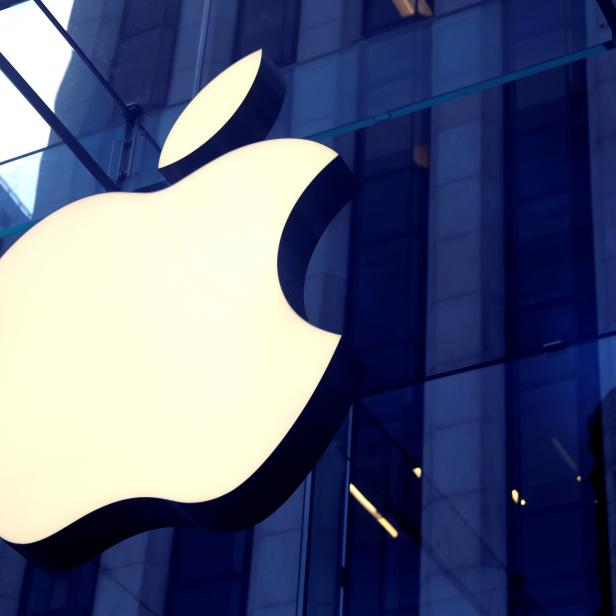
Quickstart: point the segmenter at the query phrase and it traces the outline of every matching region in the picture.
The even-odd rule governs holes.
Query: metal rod
[[[193,97],[200,91],[204,67],[207,36],[209,28],[211,0],[202,0],[204,1],[201,19],[199,39],[196,62],[193,86]]]
[[[84,53],[71,36],[63,27],[56,18],[41,0],[32,0],[43,13],[45,16],[78,56],[117,104],[123,109],[124,113],[130,113],[129,107],[125,104],[117,93],[99,71],[85,53]]]
[[[132,106],[125,103],[111,85],[72,37],[46,6],[42,0],[32,0],[86,66],[114,101],[121,109],[126,119],[136,122],[135,111],[139,109],[136,105]],[[161,151],[158,144],[141,123],[138,123],[140,131],[149,142],[154,146],[157,151]]]
[[[56,147],[60,147],[61,143],[53,143],[55,144],[50,144],[37,149],[25,152],[0,161],[0,168],[4,165],[12,163],[28,157],[48,151]]]
[[[161,147],[158,143],[154,138],[144,126],[140,119],[135,119],[135,125],[138,130],[157,152],[161,153]]]
[[[0,52],[0,69],[17,89],[44,120],[102,186],[107,190],[117,190],[118,188],[116,184],[59,118],[27,82],[4,55]]]

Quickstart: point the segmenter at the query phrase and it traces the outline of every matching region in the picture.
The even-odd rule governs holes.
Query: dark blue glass
[[[27,565],[22,586],[22,593],[19,607],[18,616],[88,616],[91,612],[93,604],[98,570],[98,561],[94,560],[72,570],[51,573],[32,565]]]
[[[297,33],[300,7],[300,3],[296,0],[240,0],[240,16],[237,27],[235,57],[240,58],[253,51],[262,48],[277,65],[282,66],[294,62],[297,50]]]
[[[245,613],[248,578],[250,565],[251,530],[233,533],[207,533],[200,530],[186,529],[176,529],[171,558],[170,574],[166,596],[165,616],[180,616],[199,613],[226,614],[230,616],[240,616]]]

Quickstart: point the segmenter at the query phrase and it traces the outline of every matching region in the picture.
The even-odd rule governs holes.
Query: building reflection
[[[358,178],[360,192],[328,228],[314,256],[306,280],[306,308],[312,323],[343,330],[367,368],[361,391],[347,421],[309,478],[277,513],[252,529],[225,536],[165,529],[132,538],[71,573],[47,574],[25,563],[5,545],[0,550],[0,614],[10,616],[230,614],[323,616],[590,615],[614,613],[616,502],[616,337],[616,184],[615,61],[611,51],[522,78],[541,61],[582,53],[610,33],[593,0],[527,2],[456,0],[184,0],[154,3],[142,0],[75,1],[67,30],[126,104],[137,103],[143,128],[160,143],[185,103],[205,81],[243,54],[262,46],[281,67],[291,93],[272,136],[317,136],[341,153]],[[127,131],[123,115],[73,55],[53,106],[92,156],[125,191],[160,188],[156,148],[139,130]],[[79,197],[104,190],[74,153],[53,135],[45,151],[0,167],[0,224],[4,251],[33,220]],[[29,178],[33,210],[12,177]],[[474,86],[490,78],[501,81],[483,92]],[[424,101],[412,114],[406,106]]]

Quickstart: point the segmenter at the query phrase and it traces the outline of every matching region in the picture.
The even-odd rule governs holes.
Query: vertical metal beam
[[[193,85],[193,97],[200,91],[203,77],[203,72],[205,60],[205,55],[210,18],[211,0],[204,0],[203,9],[201,19],[199,39]]]
[[[100,184],[108,191],[119,190],[116,184],[52,110],[34,90],[3,54],[0,52],[0,69],[29,103],[59,137]]]

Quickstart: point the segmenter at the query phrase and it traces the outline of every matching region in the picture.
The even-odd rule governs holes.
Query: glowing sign
[[[161,154],[160,169],[175,184],[152,194],[109,193],[89,197],[61,208],[28,231],[0,260],[0,389],[2,396],[0,443],[0,535],[32,560],[49,567],[70,566],[132,534],[157,527],[187,525],[223,530],[251,525],[273,512],[298,486],[331,439],[352,400],[357,368],[339,335],[319,329],[304,320],[303,287],[308,261],[324,228],[351,196],[351,174],[334,151],[318,143],[295,139],[263,140],[279,112],[283,94],[282,83],[258,51],[218,75],[189,105],[172,128]]]

